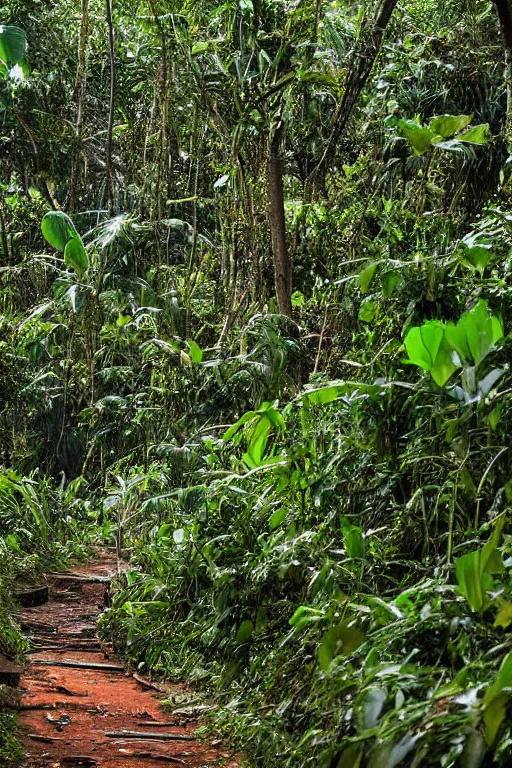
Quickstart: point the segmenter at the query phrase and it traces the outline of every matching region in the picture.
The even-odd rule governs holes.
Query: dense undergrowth
[[[0,652],[3,657],[20,659],[26,647],[22,635],[12,619],[12,614],[15,607],[9,594],[7,581],[4,575],[10,571],[9,559],[1,558],[0,597]],[[2,764],[9,767],[18,763],[22,753],[15,734],[16,718],[12,711],[13,699],[13,691],[5,685],[0,685],[0,757]]]
[[[50,483],[35,476],[31,478],[21,478],[11,470],[0,470],[0,661],[5,659],[21,664],[30,645],[29,638],[23,634],[16,621],[16,613],[19,609],[14,596],[16,588],[36,583],[44,571],[65,568],[68,562],[90,558],[94,552],[92,545],[97,539],[96,533],[88,528],[86,515],[81,515],[75,507],[72,515],[62,515],[66,503],[63,493],[53,489]],[[2,766],[18,765],[23,755],[23,751],[17,739],[15,710],[17,699],[16,690],[0,684],[0,757]]]
[[[512,427],[512,215],[506,85],[495,4],[477,1],[391,3],[227,3],[217,8],[197,4],[119,3],[112,10],[117,36],[105,35],[103,3],[66,1],[47,8],[32,0],[0,10],[0,45],[12,72],[0,68],[2,131],[0,209],[0,652],[18,656],[26,643],[10,619],[9,589],[16,578],[91,553],[90,544],[115,544],[133,568],[116,582],[99,629],[132,664],[156,674],[192,680],[212,694],[218,705],[211,720],[254,767],[389,768],[396,766],[508,766],[512,759],[510,716],[512,681],[512,563],[510,434]],[[272,172],[283,182],[284,228],[294,288],[289,297],[278,279],[283,242]],[[383,42],[373,13],[391,10]],[[12,730],[11,715],[0,714],[0,744]],[[0,758],[17,749],[8,741]]]

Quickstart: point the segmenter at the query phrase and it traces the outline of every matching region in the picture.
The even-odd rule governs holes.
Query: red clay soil
[[[185,706],[194,694],[184,686],[165,685],[165,695],[149,689],[126,673],[96,636],[96,620],[104,605],[104,584],[49,575],[50,598],[46,605],[25,609],[19,616],[23,629],[34,639],[31,662],[22,677],[20,710],[21,736],[27,756],[22,768],[153,768],[177,765],[199,768],[212,765],[237,768],[238,764],[219,743],[212,745],[194,737],[197,726],[197,712]],[[116,573],[116,564],[104,556],[98,563],[73,571],[88,578],[111,577]],[[113,669],[59,666],[54,664],[62,661],[110,665]],[[178,702],[173,712],[165,711],[160,704],[161,697]]]

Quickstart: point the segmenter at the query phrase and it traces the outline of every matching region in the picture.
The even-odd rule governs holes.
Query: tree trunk
[[[106,0],[106,18],[108,30],[109,42],[110,74],[110,90],[109,111],[107,131],[106,149],[105,153],[107,190],[107,194],[109,205],[112,209],[114,201],[114,178],[112,164],[112,151],[113,133],[115,110],[115,99],[116,77],[114,41],[115,39],[112,18],[112,9],[111,0]]]
[[[352,59],[349,65],[343,96],[333,116],[331,133],[324,149],[322,156],[308,177],[305,187],[309,187],[321,177],[336,152],[338,142],[345,130],[368,80],[381,47],[384,34],[397,4],[398,0],[381,0],[378,7],[373,22],[363,21],[359,39],[354,49]]]
[[[507,97],[506,114],[505,135],[507,144],[511,144],[512,100],[512,10],[510,0],[493,0],[496,7],[501,30],[502,39],[504,47],[506,91]]]
[[[290,317],[292,313],[291,301],[292,283],[291,264],[287,248],[284,203],[283,176],[283,165],[279,150],[278,136],[269,138],[268,151],[268,181],[269,219],[272,242],[275,288],[279,313]]]
[[[80,168],[82,149],[82,136],[84,116],[84,106],[86,79],[87,61],[87,54],[89,31],[89,0],[81,0],[81,25],[79,42],[77,67],[74,90],[74,97],[77,102],[76,135],[76,145],[73,158],[70,180],[69,194],[70,202],[70,211],[76,210],[78,199],[77,197],[80,178]]]

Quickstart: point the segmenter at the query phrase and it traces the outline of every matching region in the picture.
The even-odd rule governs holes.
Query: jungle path
[[[195,697],[186,686],[164,684],[160,693],[125,672],[123,667],[96,637],[96,621],[104,606],[105,585],[117,571],[115,561],[103,553],[95,563],[66,574],[48,575],[49,602],[38,607],[23,609],[19,616],[23,630],[31,635],[33,644],[29,663],[21,679],[20,723],[21,739],[27,752],[22,768],[153,768],[180,765],[196,768],[213,765],[236,768],[238,763],[230,758],[226,751],[195,738],[198,713],[186,703]],[[162,697],[177,703],[170,713],[159,704]]]

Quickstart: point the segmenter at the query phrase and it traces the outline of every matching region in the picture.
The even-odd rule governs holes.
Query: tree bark
[[[106,0],[106,18],[108,30],[109,42],[110,74],[110,92],[106,147],[105,155],[106,168],[107,194],[109,204],[112,208],[114,200],[114,179],[112,165],[112,153],[113,131],[115,112],[115,98],[116,78],[115,55],[114,45],[115,37],[112,19],[112,7],[111,0]]]
[[[501,32],[504,49],[505,63],[505,73],[507,102],[506,109],[506,116],[505,133],[507,144],[511,143],[512,101],[512,8],[509,0],[493,0],[497,11]]]
[[[306,186],[310,187],[324,172],[336,151],[338,142],[345,130],[368,80],[381,47],[384,34],[397,4],[398,0],[381,0],[373,22],[363,21],[359,40],[354,49],[352,59],[348,67],[344,93],[333,117],[331,133],[324,149],[322,156],[311,172],[306,182]]]
[[[74,211],[77,206],[77,201],[78,188],[80,177],[80,168],[82,148],[82,136],[84,116],[84,106],[86,79],[88,40],[89,34],[89,0],[81,0],[81,25],[78,52],[78,59],[74,90],[74,97],[77,102],[76,135],[76,146],[73,158],[70,180],[70,190],[69,194],[70,204],[70,211]]]
[[[280,153],[278,135],[269,138],[268,149],[268,181],[269,219],[272,242],[275,288],[279,313],[290,317],[292,313],[291,301],[292,283],[291,264],[287,248],[286,237],[284,202],[283,175],[283,165]]]

